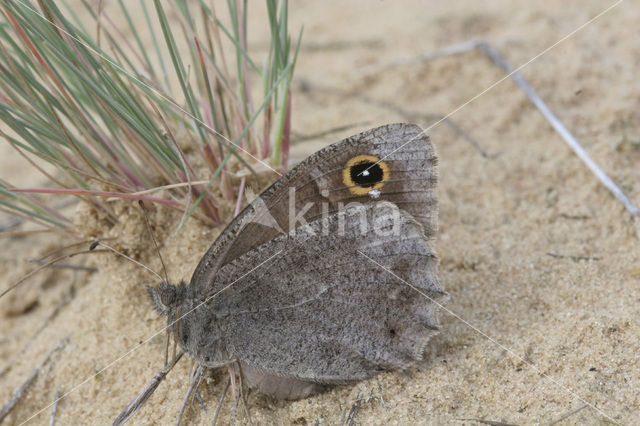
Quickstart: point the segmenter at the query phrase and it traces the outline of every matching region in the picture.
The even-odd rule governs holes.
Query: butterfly
[[[436,278],[438,260],[431,243],[437,228],[437,157],[429,139],[417,125],[391,123],[345,139],[313,154],[271,185],[230,222],[200,261],[188,285],[164,283],[149,291],[157,310],[168,318],[169,330],[178,345],[202,367],[215,368],[237,364],[244,384],[260,393],[284,399],[300,399],[319,392],[328,385],[350,383],[366,379],[382,371],[404,369],[421,358],[426,344],[439,328],[437,302],[445,295]]]

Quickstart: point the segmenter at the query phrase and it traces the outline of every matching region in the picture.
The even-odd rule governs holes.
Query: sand
[[[502,82],[455,113],[451,119],[479,143],[487,158],[443,123],[428,130],[440,156],[440,230],[435,244],[441,259],[440,280],[450,295],[442,315],[442,332],[430,343],[423,360],[404,373],[389,373],[297,402],[275,402],[251,396],[248,407],[256,424],[337,424],[346,421],[356,405],[355,424],[472,424],[472,418],[520,424],[546,423],[588,404],[561,424],[635,424],[640,417],[640,325],[640,240],[629,214],[578,159],[511,81]],[[290,29],[306,28],[294,82],[293,131],[298,138],[339,129],[293,146],[292,155],[299,159],[325,145],[370,127],[390,122],[411,121],[428,127],[434,116],[451,113],[505,75],[482,55],[473,52],[427,63],[416,61],[387,69],[383,66],[474,37],[489,41],[515,66],[530,60],[612,4],[606,1],[526,2],[465,0],[453,2],[300,1],[292,4]],[[53,355],[4,424],[48,424],[55,394],[69,394],[57,404],[56,424],[109,424],[163,366],[164,335],[149,338],[165,324],[152,309],[144,288],[155,279],[127,262],[102,253],[87,260],[98,272],[48,271],[30,281],[9,300],[0,301],[0,369],[12,365],[0,379],[0,404],[9,399],[11,393],[61,340],[69,335],[69,342]],[[640,11],[632,1],[626,1],[523,68],[522,73],[587,150],[636,203],[640,203],[640,106],[638,26]],[[175,238],[168,238],[180,217],[161,210],[152,214],[171,280],[188,280],[197,262],[219,231],[192,220]],[[118,238],[116,245],[155,268],[159,267],[136,207],[119,202],[123,223],[104,230],[82,206],[74,217],[87,230]],[[189,382],[190,361],[185,358],[178,364],[140,412],[132,420],[132,424],[168,424],[174,422]],[[56,237],[3,238],[2,289],[32,267],[23,261],[56,246]],[[185,418],[193,424],[210,424],[227,374],[219,372],[209,378],[201,391],[206,411],[196,402]],[[250,21],[253,53],[264,55],[263,11],[260,6]],[[16,160],[2,145],[1,177],[10,177]],[[221,423],[232,422],[235,402],[229,397],[222,408]],[[73,285],[73,296],[67,304],[61,304]],[[44,324],[44,328],[30,344],[28,339]],[[25,176],[28,185],[43,179]],[[62,306],[54,319],[47,320],[57,306]],[[247,422],[241,410],[235,422]]]

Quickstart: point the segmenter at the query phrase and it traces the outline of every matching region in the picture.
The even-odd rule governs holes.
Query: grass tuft
[[[228,1],[224,12],[203,1],[145,2],[118,2],[115,12],[126,27],[118,29],[111,11],[94,9],[88,1],[83,0],[84,12],[93,22],[88,23],[66,2],[38,0],[37,6],[25,0],[5,0],[0,5],[0,137],[35,169],[43,174],[45,184],[37,188],[20,188],[19,175],[14,182],[0,181],[0,209],[47,228],[75,232],[74,222],[42,199],[39,194],[72,195],[100,210],[113,222],[118,220],[109,201],[112,197],[159,203],[184,211],[183,222],[194,214],[214,224],[221,224],[220,202],[234,203],[239,197],[234,187],[244,185],[244,179],[233,179],[240,172],[255,174],[257,169],[285,170],[288,158],[291,115],[291,83],[301,35],[293,52],[287,24],[288,1],[266,0],[270,38],[268,54],[259,61],[250,55],[247,44],[247,2]],[[134,22],[133,8],[144,18],[144,24]],[[262,93],[256,93],[253,81],[262,82]],[[161,195],[150,195],[154,188],[162,185]],[[219,17],[222,11],[229,16],[225,23]]]

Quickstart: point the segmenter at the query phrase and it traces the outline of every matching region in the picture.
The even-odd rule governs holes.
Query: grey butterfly
[[[334,144],[312,155],[273,184],[231,222],[202,258],[189,285],[164,283],[150,292],[158,311],[169,318],[170,331],[180,347],[201,366],[215,368],[237,363],[247,386],[278,398],[295,399],[308,396],[328,385],[349,383],[365,379],[385,370],[403,369],[420,359],[426,344],[438,329],[437,300],[444,296],[436,276],[438,261],[430,242],[436,230],[437,210],[435,189],[437,181],[437,158],[429,140],[418,126],[407,124],[391,124],[364,132]]]

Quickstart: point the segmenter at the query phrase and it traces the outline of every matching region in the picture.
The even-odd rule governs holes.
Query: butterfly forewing
[[[297,227],[320,219],[341,210],[350,203],[373,203],[381,201],[390,201],[408,213],[422,226],[425,237],[429,239],[435,234],[437,219],[437,207],[435,189],[437,181],[437,157],[428,138],[417,125],[406,124],[391,124],[363,132],[332,145],[314,154],[294,168],[265,191],[230,223],[202,259],[192,276],[192,285],[210,287],[219,268],[255,248]]]

